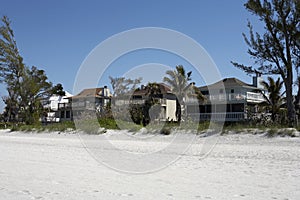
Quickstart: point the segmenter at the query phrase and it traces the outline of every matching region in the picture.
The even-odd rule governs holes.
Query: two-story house
[[[199,89],[206,98],[206,100],[200,103],[191,102],[187,102],[187,112],[190,117],[197,119],[201,121],[208,120],[212,119],[212,120],[216,121],[225,119],[225,121],[242,121],[247,119],[247,110],[251,110],[253,113],[257,112],[257,105],[265,100],[261,92],[264,92],[263,86],[261,84],[262,78],[259,74],[255,77],[253,77],[253,84],[248,84],[235,78],[226,78],[210,85],[199,87]]]
[[[72,111],[74,116],[79,116],[81,112],[90,111],[94,112],[95,111],[101,113],[105,108],[111,101],[111,93],[108,87],[106,86],[99,88],[91,88],[82,90],[81,92],[76,95],[69,98],[71,103]]]
[[[155,119],[151,119],[153,120],[160,121],[177,121],[176,111],[177,109],[177,104],[176,97],[171,91],[170,87],[163,83],[157,83],[158,87],[160,87],[156,90],[160,92],[158,93],[157,93],[152,96],[160,107],[159,111],[154,111],[160,113],[154,113],[154,115],[156,115]],[[137,89],[131,94],[126,95],[122,97],[118,97],[114,98],[114,106],[118,107],[122,107],[125,105],[135,105],[144,106],[146,102],[149,97],[149,88],[147,88],[147,86],[142,85],[141,87]],[[151,107],[150,109],[150,116],[151,114]]]
[[[68,121],[72,120],[72,115],[71,110],[70,103],[69,99],[73,96],[71,94],[66,91],[65,92],[65,96],[55,95],[50,96],[46,103],[45,102],[44,109],[48,110],[47,111],[47,115],[45,120],[48,122],[55,122]]]

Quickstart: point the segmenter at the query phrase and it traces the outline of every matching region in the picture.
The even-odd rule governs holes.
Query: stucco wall
[[[166,106],[167,104],[166,109],[167,107],[166,114],[166,119],[173,120],[173,121],[177,121],[176,114],[176,100],[171,100],[167,99],[166,102]]]

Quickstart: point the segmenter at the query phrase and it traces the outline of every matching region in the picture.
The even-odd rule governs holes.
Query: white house
[[[58,122],[62,121],[71,120],[72,119],[71,108],[69,110],[63,109],[61,109],[62,105],[68,105],[69,103],[69,98],[73,95],[66,91],[64,96],[57,95],[53,95],[49,98],[48,103],[43,107],[46,108],[48,110],[46,120],[48,122]]]
[[[261,92],[264,90],[261,84],[262,78],[258,75],[255,77],[253,77],[253,84],[248,84],[243,82],[238,79],[234,78],[226,78],[210,85],[199,87],[199,89],[206,98],[206,100],[201,103],[190,101],[186,101],[188,115],[193,118],[198,119],[201,121],[211,119],[215,121],[225,119],[225,121],[241,121],[247,119],[247,109],[250,109],[254,114],[257,110],[257,105],[265,100]]]

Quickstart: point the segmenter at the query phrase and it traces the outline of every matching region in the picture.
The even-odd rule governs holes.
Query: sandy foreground
[[[142,134],[129,137],[121,131],[111,131],[101,136],[90,136],[74,134],[56,133],[23,133],[0,130],[0,199],[119,199],[257,199],[269,199],[296,200],[300,199],[300,138],[281,137],[269,138],[259,135],[244,134],[223,136],[215,135],[207,137],[191,136],[191,134],[182,134],[176,139],[171,136],[154,135],[150,137]]]

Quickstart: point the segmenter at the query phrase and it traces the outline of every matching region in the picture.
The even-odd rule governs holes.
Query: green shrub
[[[73,121],[63,121],[65,122],[54,123],[50,123],[43,126],[44,131],[45,130],[52,131],[60,131],[75,130],[75,125]]]
[[[136,131],[140,130],[140,129],[144,126],[136,124],[135,123],[121,120],[116,120],[117,128],[120,129],[124,129],[135,132]]]
[[[170,135],[171,133],[171,129],[167,127],[164,127],[164,128],[160,130],[160,134],[166,135]]]
[[[98,121],[100,127],[107,129],[119,129],[116,122],[113,118],[99,118]]]
[[[278,129],[276,129],[272,128],[268,130],[266,136],[269,137],[273,137],[277,135],[278,131]]]
[[[11,131],[21,131],[25,132],[34,131],[38,132],[47,131],[59,131],[74,130],[75,128],[74,122],[70,121],[66,121],[64,122],[50,123],[40,124],[42,123],[37,123],[32,125],[22,124],[11,125]]]

